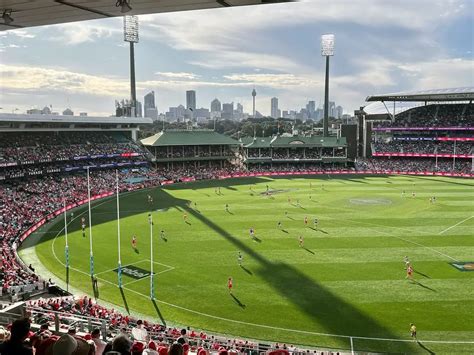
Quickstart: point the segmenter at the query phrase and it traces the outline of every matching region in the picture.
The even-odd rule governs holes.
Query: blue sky
[[[398,1],[372,0],[314,0],[295,3],[140,16],[141,38],[136,50],[137,92],[140,100],[150,90],[155,90],[158,109],[162,112],[185,101],[185,90],[197,90],[198,107],[209,107],[211,100],[217,97],[223,102],[241,102],[247,112],[251,110],[251,90],[255,84],[257,92],[257,110],[269,115],[271,97],[278,96],[281,110],[302,108],[308,100],[322,101],[324,93],[324,60],[320,55],[319,38],[322,33],[336,34],[336,54],[331,63],[331,99],[342,105],[349,113],[363,104],[366,96],[378,93],[453,87],[474,86],[473,44],[474,40],[474,2],[470,0],[402,0]],[[9,112],[16,107],[21,112],[29,108],[50,105],[59,112],[70,106],[76,113],[83,111],[98,115],[109,115],[113,112],[114,100],[129,97],[129,73],[128,50],[122,35],[122,19],[116,18],[10,31],[0,34],[0,112]]]

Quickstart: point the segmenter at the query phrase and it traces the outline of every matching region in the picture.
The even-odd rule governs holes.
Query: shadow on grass
[[[151,301],[157,314],[161,321],[163,326],[166,326],[166,322],[157,304],[156,303],[155,299],[152,299]]]
[[[248,274],[251,275],[253,275],[253,272],[245,267],[246,266],[241,265],[240,266],[242,269],[243,270]]]
[[[130,312],[127,300],[123,290],[122,287],[119,287],[120,292],[123,302],[125,308],[127,312],[127,314],[130,314]]]
[[[258,243],[262,243],[262,240],[255,236],[251,238],[253,239],[252,240]]]
[[[226,240],[258,263],[258,268],[255,272],[272,288],[281,296],[297,307],[315,322],[321,325],[328,333],[358,336],[368,336],[398,339],[397,335],[393,333],[387,328],[322,285],[316,282],[305,274],[289,264],[277,261],[270,261],[247,245],[210,220],[201,215],[195,215],[195,217],[222,236]],[[398,351],[410,353],[414,351],[413,344],[400,343],[396,345]]]
[[[234,215],[234,213],[228,210],[226,212],[231,215]]]
[[[419,286],[434,292],[438,292],[435,289],[431,288],[430,287],[425,285],[418,281],[414,280],[412,280],[414,284],[418,285]]]
[[[134,248],[134,252],[137,254],[140,254],[140,252],[138,248]]]
[[[287,230],[283,229],[281,231],[288,234],[289,232]]]
[[[312,254],[315,255],[315,253],[311,250],[305,247],[303,247],[303,249]]]
[[[415,273],[429,279],[431,278],[427,275],[416,270],[414,270]]]
[[[417,340],[418,341],[416,341],[419,346],[424,350],[428,352],[428,353],[433,355],[436,353],[434,352],[430,349],[426,347],[423,343]]]
[[[241,302],[235,295],[231,293],[230,295],[237,304],[240,307],[244,309],[246,308],[246,305]]]

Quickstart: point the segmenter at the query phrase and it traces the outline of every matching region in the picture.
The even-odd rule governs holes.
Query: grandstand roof
[[[443,101],[465,101],[474,100],[474,87],[462,87],[460,88],[438,89],[420,91],[402,92],[388,94],[368,96],[366,99],[367,102],[380,101],[412,101],[419,102],[434,101],[438,102]]]
[[[183,146],[206,145],[239,145],[239,142],[229,137],[211,130],[167,130],[158,133],[150,137],[141,140],[141,143],[146,146]]]
[[[283,148],[303,146],[307,147],[308,146],[331,147],[346,146],[347,142],[345,137],[339,137],[341,138],[333,137],[309,136],[302,136],[301,135],[288,137],[280,136],[260,138],[260,137],[255,139],[249,144],[245,145],[246,148]]]
[[[104,18],[124,16],[120,6],[116,6],[117,1],[112,0],[23,0],[2,0],[2,11],[7,8],[12,10],[11,17],[15,20],[7,26],[4,22],[0,24],[0,30],[57,24]],[[289,2],[293,0],[169,0],[161,1],[139,0],[134,0],[130,2],[132,10],[126,13],[128,15],[136,15],[206,9],[236,6],[264,4],[284,2]]]

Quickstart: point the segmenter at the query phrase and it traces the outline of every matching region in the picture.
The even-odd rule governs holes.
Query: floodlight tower
[[[136,117],[137,106],[136,93],[135,71],[134,48],[134,44],[139,42],[139,25],[137,16],[124,16],[124,41],[129,42],[130,46],[130,75],[131,97],[131,106],[134,111],[130,114],[134,117]]]
[[[334,34],[326,34],[321,36],[321,55],[326,57],[326,64],[325,87],[325,99],[324,108],[323,131],[323,136],[326,137],[329,135],[328,130],[329,106],[329,58],[334,55],[334,42],[335,38]]]
[[[257,93],[255,89],[255,87],[252,92],[253,102],[253,118],[257,117],[256,116],[256,97]]]

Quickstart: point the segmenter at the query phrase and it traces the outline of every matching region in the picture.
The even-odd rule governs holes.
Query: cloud
[[[80,22],[69,23],[57,25],[46,26],[42,28],[54,33],[48,38],[53,41],[68,45],[77,45],[85,43],[95,42],[99,40],[104,40],[113,36],[122,34],[122,27],[121,27],[118,19],[109,19],[106,21],[96,20]]]
[[[177,79],[189,80],[193,80],[198,78],[201,76],[193,73],[181,72],[156,72],[155,75],[157,75],[161,77]]]

